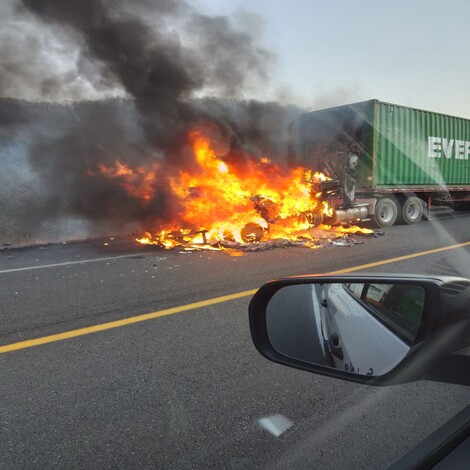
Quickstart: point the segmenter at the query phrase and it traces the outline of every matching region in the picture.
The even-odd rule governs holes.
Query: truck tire
[[[376,204],[372,220],[375,225],[379,227],[388,227],[392,226],[395,222],[397,218],[398,210],[395,200],[388,198],[383,198],[378,200],[377,204]]]
[[[419,198],[415,197],[411,197],[406,199],[402,206],[402,219],[405,224],[413,224],[421,222],[423,215],[423,203]]]

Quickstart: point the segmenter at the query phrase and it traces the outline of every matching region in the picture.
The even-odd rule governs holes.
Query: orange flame
[[[147,231],[136,241],[145,244],[156,244],[169,248],[177,246],[215,245],[219,242],[244,243],[261,240],[283,239],[313,241],[310,229],[325,217],[332,217],[333,211],[326,201],[321,201],[314,189],[318,183],[330,179],[323,174],[315,173],[300,167],[290,169],[271,162],[266,156],[258,161],[249,159],[241,163],[218,157],[210,140],[201,129],[194,129],[188,134],[195,165],[191,171],[187,169],[176,172],[162,171],[160,177],[166,180],[179,207],[170,224],[160,225],[156,232]],[[116,160],[114,167],[99,166],[96,172],[89,171],[89,175],[99,175],[115,180],[130,195],[146,203],[154,199],[157,177],[161,169],[159,163],[133,168]]]
[[[104,165],[99,165],[97,173],[90,170],[86,173],[91,176],[95,176],[99,174],[117,181],[126,191],[129,195],[149,202],[154,196],[155,192],[154,188],[157,177],[157,173],[158,165],[154,164],[148,168],[144,167],[139,167],[135,169],[131,168],[127,165],[116,160],[114,167],[108,167]]]

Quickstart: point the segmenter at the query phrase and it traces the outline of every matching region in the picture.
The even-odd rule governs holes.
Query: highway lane
[[[383,389],[374,389],[299,372],[270,363],[256,353],[250,339],[247,318],[248,297],[110,330],[0,355],[1,385],[0,444],[1,468],[99,467],[104,468],[302,468],[321,467],[378,468],[391,462],[468,403],[468,389],[453,385],[421,382]],[[131,253],[132,257],[0,274],[2,344],[121,318],[253,288],[274,277],[311,272],[326,272],[470,240],[470,218],[452,216],[444,226],[436,221],[413,227],[393,227],[381,238],[369,240],[363,245],[316,250],[290,249],[248,254],[239,258],[212,252],[187,254],[116,250],[118,256]],[[0,254],[0,271],[43,264],[61,263],[75,259],[109,257],[116,253],[100,247],[73,245]],[[459,273],[468,276],[469,246],[371,268],[370,271]],[[256,425],[259,418],[280,413],[293,422],[293,427],[277,439]]]
[[[470,215],[457,214],[453,217],[406,227],[398,226],[388,229],[384,236],[374,239],[365,239],[364,244],[351,247],[329,247],[318,250],[299,248],[279,249],[262,252],[249,253],[241,257],[231,257],[222,252],[185,253],[156,251],[146,247],[123,245],[106,247],[92,243],[50,246],[46,249],[35,248],[0,252],[0,297],[2,301],[0,312],[0,345],[141,314],[233,293],[253,289],[272,278],[309,273],[324,273],[453,244],[470,240]],[[458,252],[442,254],[445,266],[426,267],[439,273],[469,274],[464,261]],[[16,271],[12,269],[54,265],[58,266]],[[400,272],[397,265],[390,264],[386,269],[390,272]],[[97,259],[104,260],[75,264],[63,263]],[[405,265],[413,268],[415,264],[412,260]]]
[[[380,468],[391,461],[468,403],[468,390],[462,387],[423,382],[379,390],[310,375],[270,363],[257,354],[250,341],[246,318],[247,299],[225,304],[225,309],[209,308],[75,339],[3,355],[1,361],[1,434],[0,447],[2,468],[270,468],[277,462],[278,468],[311,468],[312,464],[326,468]],[[293,422],[293,427],[278,439],[259,429],[257,419],[279,413]]]

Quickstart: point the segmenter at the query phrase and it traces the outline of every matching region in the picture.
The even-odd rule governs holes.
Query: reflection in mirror
[[[423,288],[416,285],[372,283],[322,284],[318,283],[286,286],[277,291],[268,304],[266,318],[268,335],[272,346],[280,353],[291,358],[319,365],[335,368],[362,375],[379,376],[387,373],[400,363],[409,351],[416,337],[423,311],[425,293]]]

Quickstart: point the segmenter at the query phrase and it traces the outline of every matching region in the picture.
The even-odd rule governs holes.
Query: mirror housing
[[[272,281],[262,286],[251,300],[249,307],[249,320],[252,339],[259,352],[268,359],[276,363],[319,374],[370,385],[390,385],[425,379],[470,385],[470,357],[455,354],[470,345],[470,280],[464,278],[432,276],[359,274],[340,276],[315,276],[293,277]],[[286,354],[282,349],[274,347],[269,329],[276,325],[276,320],[280,315],[268,317],[269,305],[275,295],[282,289],[292,286],[328,286],[334,284],[351,284],[382,284],[419,287],[424,293],[424,304],[422,308],[421,320],[413,339],[409,343],[409,351],[395,364],[381,375],[368,375],[364,372],[358,374],[339,368],[334,368],[318,363],[313,363],[295,354]],[[299,346],[308,347],[306,335],[299,335]],[[286,312],[285,317],[290,313]]]

